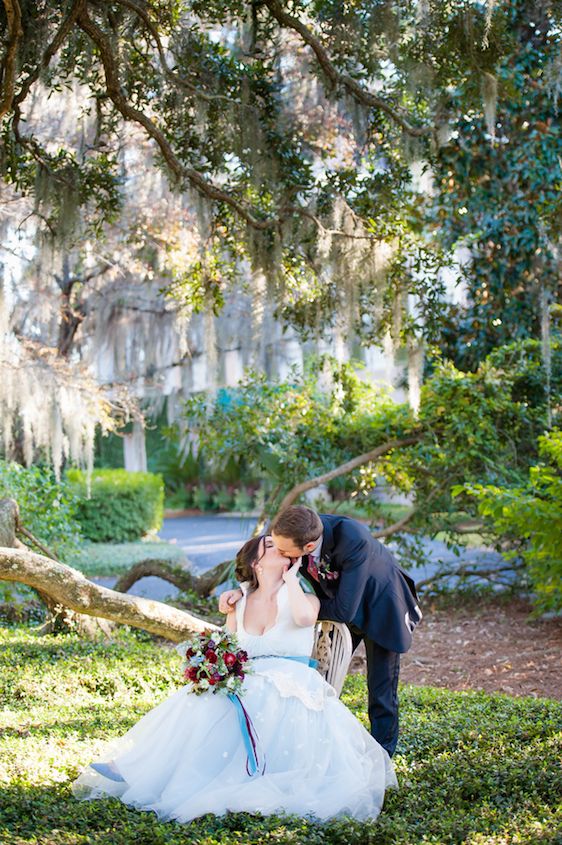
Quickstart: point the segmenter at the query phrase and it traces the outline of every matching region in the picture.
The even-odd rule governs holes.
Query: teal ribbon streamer
[[[231,700],[235,707],[247,755],[247,772],[250,777],[262,776],[265,771],[266,762],[257,733],[245,708],[241,701],[239,696],[230,692],[227,697]],[[307,656],[277,655],[257,655],[250,659],[271,658],[287,659],[299,662],[314,668],[318,665],[318,661]]]
[[[254,777],[263,775],[265,770],[265,757],[262,752],[258,736],[247,712],[238,695],[229,692],[228,697],[235,706],[244,743],[247,755],[247,764],[246,766],[249,777]]]

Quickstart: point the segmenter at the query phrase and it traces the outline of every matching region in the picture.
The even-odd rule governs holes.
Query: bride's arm
[[[314,595],[305,593],[300,584],[298,574],[302,561],[302,557],[298,562],[286,567],[283,574],[283,578],[287,586],[290,606],[293,620],[297,626],[304,627],[314,625],[317,621],[320,605],[319,599]]]
[[[236,618],[236,611],[234,607],[228,614],[224,626],[225,629],[230,632],[235,633],[237,629]]]

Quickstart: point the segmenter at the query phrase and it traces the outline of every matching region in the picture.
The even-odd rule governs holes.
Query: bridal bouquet
[[[236,635],[227,631],[212,631],[208,630],[182,643],[176,648],[185,659],[183,671],[189,691],[198,694],[208,691],[240,695],[245,674],[249,671],[245,666],[248,659],[247,653],[238,646]]]

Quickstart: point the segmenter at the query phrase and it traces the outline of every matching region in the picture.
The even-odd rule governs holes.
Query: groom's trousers
[[[372,735],[388,752],[391,757],[397,745],[399,728],[398,703],[397,691],[400,665],[400,653],[389,651],[368,638],[354,626],[350,626],[354,651],[361,641],[364,640],[367,662],[368,710]]]

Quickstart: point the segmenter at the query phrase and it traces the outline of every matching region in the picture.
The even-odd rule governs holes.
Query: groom
[[[354,649],[364,639],[367,657],[368,706],[372,735],[390,754],[394,753],[398,738],[398,700],[397,695],[400,655],[411,647],[413,630],[422,617],[413,580],[399,567],[391,553],[373,537],[366,526],[351,518],[334,515],[317,514],[313,509],[303,506],[292,506],[281,512],[272,523],[270,532],[276,548],[288,558],[304,557],[301,572],[310,583],[320,602],[319,618],[347,623],[351,633]],[[228,601],[234,603],[240,597],[237,591],[222,594],[219,607],[224,613]]]

